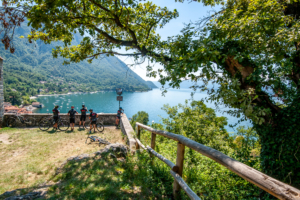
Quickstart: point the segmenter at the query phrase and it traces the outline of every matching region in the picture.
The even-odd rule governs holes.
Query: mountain
[[[116,88],[123,88],[124,91],[145,91],[150,89],[149,84],[134,72],[124,63],[116,57],[112,56],[94,60],[90,65],[86,60],[79,63],[73,63],[69,65],[62,65],[64,58],[53,58],[51,53],[52,49],[59,44],[58,42],[47,45],[40,41],[32,43],[28,43],[27,36],[30,32],[30,28],[24,22],[21,27],[15,30],[14,44],[16,49],[14,54],[4,49],[4,45],[0,44],[0,56],[4,58],[4,82],[5,100],[9,100],[7,95],[19,95],[26,96],[35,95],[39,93],[47,93],[51,94],[56,93],[79,92],[88,92],[102,90],[113,90]],[[73,45],[78,45],[82,37],[77,34],[74,37]],[[21,40],[20,36],[26,37]]]
[[[192,89],[190,88],[196,84],[200,86],[204,84],[202,81],[198,81],[197,83],[193,82],[190,80],[185,80],[180,83],[180,89]],[[206,87],[210,89],[215,88],[213,89],[217,89],[219,86],[216,84],[212,84],[210,81]],[[157,81],[153,81],[153,84],[159,88],[163,88],[162,87],[161,83]],[[166,82],[165,87],[167,88],[171,87],[169,85],[169,82]]]
[[[148,86],[148,87],[153,89],[154,88],[159,88],[151,81],[146,81],[146,82]]]

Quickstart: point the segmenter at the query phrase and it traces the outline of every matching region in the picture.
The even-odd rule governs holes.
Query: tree
[[[224,117],[217,117],[214,110],[212,108],[208,108],[203,102],[199,101],[192,101],[189,106],[187,99],[185,104],[180,104],[177,106],[171,107],[167,105],[164,106],[163,109],[168,114],[168,118],[163,118],[162,121],[166,127],[165,129],[170,132],[182,135],[202,144],[206,145],[223,152],[228,154],[228,141],[229,135],[224,126],[227,125],[227,119]]]
[[[13,91],[9,92],[5,92],[4,97],[4,101],[12,103],[12,105],[21,105],[22,101],[21,97],[19,92]]]
[[[179,83],[184,79],[189,79],[195,82],[202,80],[206,84],[196,87],[208,91],[210,95],[209,100],[214,100],[236,109],[228,113],[238,117],[242,115],[251,121],[261,140],[262,150],[261,155],[263,171],[274,177],[299,187],[300,183],[300,123],[300,103],[299,99],[300,85],[300,20],[300,2],[292,0],[255,0],[251,1],[237,0],[197,0],[207,6],[223,5],[221,10],[196,23],[187,25],[180,35],[170,38],[166,41],[162,41],[159,35],[154,32],[157,27],[161,28],[172,19],[176,18],[178,14],[176,10],[170,11],[166,8],[161,8],[148,2],[142,3],[135,0],[90,0],[72,1],[60,0],[55,1],[41,0],[32,5],[30,12],[26,13],[30,25],[36,30],[28,37],[29,41],[41,39],[46,43],[59,40],[63,41],[64,45],[55,49],[52,54],[56,57],[63,56],[71,62],[78,62],[85,59],[91,60],[105,54],[130,55],[136,57],[148,58],[153,62],[158,62],[165,66],[163,70],[154,71],[152,67],[148,66],[149,76],[159,76],[162,85],[169,81],[171,87],[179,87]],[[76,46],[70,46],[73,38],[73,33],[77,31],[89,34]],[[129,54],[121,54],[115,50],[123,46],[128,50]],[[206,86],[209,82],[218,84],[217,88],[207,89]]]
[[[138,111],[138,113],[132,116],[131,122],[130,122],[133,128],[135,129],[136,122],[137,122],[147,125],[149,121],[149,116],[147,112],[143,111]]]
[[[241,126],[237,128],[237,132],[233,137],[234,139],[233,144],[234,142],[235,155],[238,160],[248,165],[252,166],[254,166],[252,165],[257,163],[252,161],[256,159],[259,157],[260,146],[261,148],[259,136],[253,128],[250,128],[246,129],[245,126]]]

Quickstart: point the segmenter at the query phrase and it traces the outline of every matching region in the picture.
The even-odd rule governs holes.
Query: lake
[[[191,89],[169,89],[167,93],[163,97],[160,89],[154,89],[147,92],[123,92],[123,101],[121,102],[121,106],[124,110],[127,116],[130,118],[139,111],[146,111],[149,115],[149,123],[153,122],[160,123],[161,117],[168,117],[166,113],[161,109],[165,103],[171,106],[175,106],[180,103],[184,103],[186,99],[191,99]],[[91,108],[98,113],[116,113],[118,109],[119,103],[116,99],[117,94],[114,92],[97,92],[99,93],[87,94],[71,94],[67,95],[45,96],[38,97],[36,100],[42,103],[44,107],[33,112],[40,113],[51,113],[51,112],[55,104],[60,106],[59,110],[63,113],[67,113],[71,106],[74,105],[76,110],[79,111],[83,102],[89,110]],[[240,119],[218,112],[217,111],[217,116],[224,116],[228,118],[228,124],[235,124]],[[194,100],[200,100],[208,95],[205,93],[196,92],[193,97]],[[241,125],[251,126],[250,121],[246,122],[242,122]],[[206,103],[207,106],[213,108],[215,107],[213,103]],[[229,109],[221,105],[221,111],[228,110]],[[226,127],[229,132],[233,132],[234,130],[228,126]]]

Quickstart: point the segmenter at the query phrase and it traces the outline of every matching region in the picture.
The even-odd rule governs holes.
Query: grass
[[[0,194],[6,191],[22,188],[31,188],[43,183],[53,176],[55,169],[61,165],[67,158],[85,153],[91,153],[103,148],[104,146],[99,147],[98,145],[94,143],[87,145],[85,143],[87,131],[85,130],[80,130],[76,128],[74,132],[66,131],[68,132],[52,131],[44,132],[37,129],[22,129],[4,128],[0,130]],[[100,133],[92,134],[105,138],[112,143],[124,143],[122,137],[121,131],[117,130],[113,127],[105,127],[104,134]]]
[[[150,158],[146,151],[133,155],[129,155],[126,159],[117,159],[105,156],[88,159],[78,162],[72,161],[67,163],[58,175],[54,175],[54,170],[68,157],[85,153],[90,153],[100,149],[96,144],[85,145],[86,131],[80,131],[76,130],[75,133],[65,133],[61,132],[53,133],[42,132],[36,129],[31,130],[21,129],[2,129],[0,133],[9,135],[10,144],[0,144],[0,193],[12,189],[36,186],[46,180],[55,184],[49,188],[46,199],[92,199],[172,199],[172,184],[174,180],[170,173],[170,169],[162,162],[155,157],[153,166]],[[202,199],[258,199],[259,189],[231,172],[227,169],[214,161],[205,157],[186,148],[183,178],[194,192]],[[175,163],[176,157],[176,142],[158,135],[156,139],[156,146],[155,150]],[[104,136],[111,142],[120,142],[124,139],[120,131],[106,129]],[[150,145],[151,133],[142,131],[141,139],[144,145]],[[189,199],[187,195],[181,190],[179,199]]]
[[[167,175],[169,172],[158,167],[149,165],[149,155],[145,152],[138,155],[139,159],[129,156],[126,160],[118,161],[115,159],[107,157],[103,157],[99,159],[91,159],[79,162],[69,162],[64,168],[62,173],[53,178],[54,181],[60,181],[60,183],[50,188],[47,195],[47,199],[88,199],[86,200],[102,199],[171,199],[173,179]]]

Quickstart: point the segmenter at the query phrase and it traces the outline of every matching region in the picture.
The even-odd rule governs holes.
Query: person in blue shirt
[[[124,111],[121,106],[117,112],[116,123],[116,128],[118,128],[120,121],[121,116],[124,112]]]

